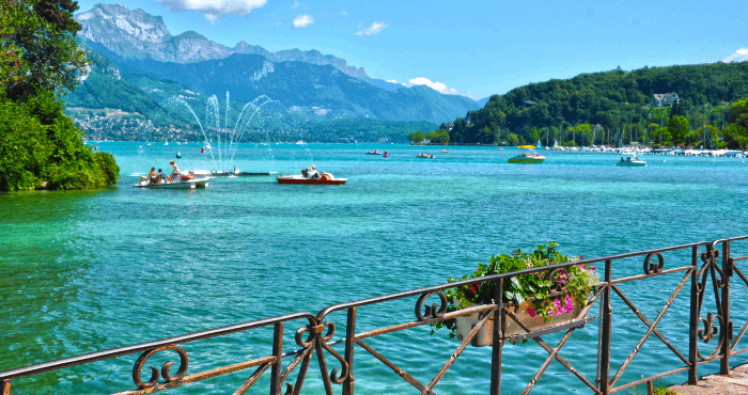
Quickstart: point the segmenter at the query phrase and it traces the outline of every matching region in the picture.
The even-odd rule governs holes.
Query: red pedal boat
[[[348,179],[340,178],[334,178],[331,174],[327,173],[323,173],[319,178],[306,178],[301,175],[281,175],[277,177],[278,184],[293,184],[316,185],[341,185],[346,183]]]

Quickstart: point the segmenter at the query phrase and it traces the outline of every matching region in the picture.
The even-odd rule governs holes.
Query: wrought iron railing
[[[357,348],[364,350],[388,367],[423,394],[433,394],[436,386],[486,323],[493,320],[490,380],[490,394],[501,394],[502,354],[505,343],[531,339],[550,354],[522,393],[529,393],[555,359],[594,393],[609,394],[618,392],[665,377],[687,371],[689,383],[696,383],[699,365],[720,360],[720,374],[727,374],[730,367],[730,357],[747,352],[748,348],[735,349],[748,329],[748,322],[742,325],[736,336],[730,313],[731,284],[735,275],[748,287],[748,279],[738,267],[747,257],[731,257],[730,245],[748,238],[742,237],[689,244],[578,261],[428,287],[330,306],[315,314],[301,312],[144,343],[100,351],[0,372],[0,395],[11,395],[13,381],[46,372],[140,353],[132,369],[132,379],[135,389],[118,393],[131,395],[153,393],[251,368],[256,369],[233,393],[244,394],[270,369],[269,387],[272,395],[301,393],[309,369],[315,355],[326,394],[332,394],[335,386],[342,386],[342,394],[354,394],[354,355]],[[590,294],[588,303],[579,318],[565,324],[533,332],[519,320],[513,308],[516,303],[503,301],[503,279],[525,274],[553,271],[575,265],[596,263],[603,266],[601,280]],[[366,339],[475,313],[482,313],[482,317],[462,339],[459,346],[428,383],[422,383],[374,349]],[[186,343],[264,328],[273,327],[272,353],[261,357],[188,375],[189,357],[181,346]],[[599,308],[599,323],[597,377],[588,379],[559,353],[575,331],[595,319],[586,315],[596,304]],[[611,301],[614,296],[618,297],[648,329],[615,372],[611,370],[612,312]],[[622,291],[620,284],[662,276],[681,274],[681,279],[654,320],[650,321]],[[623,383],[621,379],[635,357],[652,334],[660,339],[681,362],[681,366]],[[372,330],[359,331],[356,324],[359,309],[382,303],[415,298],[415,320]],[[657,327],[664,315],[690,282],[690,314],[687,318],[689,331],[686,356]],[[490,282],[494,285],[494,303],[448,312],[445,290],[456,287]],[[179,365],[175,374],[171,369],[173,362],[165,362],[160,369],[151,366],[150,379],[144,380],[143,371],[150,357],[170,349],[179,355]],[[616,262],[643,256],[643,273],[621,278],[612,277]],[[688,253],[690,261],[679,267],[666,268],[664,254],[678,251]],[[345,337],[335,340],[336,324],[327,318],[337,311],[346,311]],[[296,330],[292,350],[287,350],[283,327],[299,320],[309,322]],[[716,309],[701,315],[710,284]],[[704,356],[699,349],[699,341],[707,343],[716,338],[718,342],[712,352]],[[511,321],[524,329],[525,333],[504,336],[503,331]],[[557,347],[551,347],[542,337],[565,331]],[[329,372],[327,360],[331,357],[340,367]],[[344,343],[343,356],[333,348]],[[296,379],[292,385],[291,375],[296,371]]]

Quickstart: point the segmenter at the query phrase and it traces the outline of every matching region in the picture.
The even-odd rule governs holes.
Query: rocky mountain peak
[[[173,37],[164,23],[162,17],[150,14],[140,9],[132,10],[121,4],[97,4],[89,11],[78,14],[75,18],[82,26],[79,36],[88,41],[100,44],[124,58],[151,58],[155,60],[182,63],[188,63],[214,59],[223,59],[234,53],[262,55],[272,62],[294,61],[310,63],[318,65],[330,65],[351,76],[361,78],[368,78],[363,68],[348,65],[346,61],[330,55],[325,55],[315,50],[304,51],[296,49],[272,53],[261,47],[243,41],[231,48],[215,42],[194,31],[188,31]]]
[[[162,17],[152,15],[140,9],[132,10],[120,4],[97,4],[89,11],[76,15],[75,19],[84,27],[79,34],[87,40],[95,41],[116,39],[120,37],[150,43],[157,43],[167,41],[172,37]]]

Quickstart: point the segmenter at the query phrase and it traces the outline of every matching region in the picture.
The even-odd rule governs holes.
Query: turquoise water
[[[547,162],[539,165],[513,165],[505,162],[516,151],[484,147],[452,147],[445,155],[439,148],[396,145],[241,145],[234,164],[243,171],[296,172],[311,164],[350,181],[341,187],[279,186],[272,177],[214,179],[209,190],[187,191],[141,190],[130,186],[153,165],[166,168],[178,150],[182,153],[180,168],[214,168],[195,144],[138,148],[139,143],[99,143],[99,150],[113,153],[122,169],[119,187],[97,192],[21,193],[0,196],[0,370],[86,352],[207,329],[297,311],[315,312],[331,304],[441,283],[469,271],[492,255],[555,240],[566,254],[595,256],[747,234],[748,165],[743,159],[646,156],[647,168],[618,168],[616,155],[546,151]],[[135,355],[47,374],[14,383],[14,393],[101,393],[130,389]],[[422,382],[428,383],[459,344],[444,333],[429,334],[427,326],[369,340],[370,345]],[[189,374],[270,353],[271,330],[262,330],[184,345],[190,356]],[[490,380],[490,349],[468,348],[436,388],[438,394],[486,394]],[[361,349],[357,349],[355,371],[357,394],[416,393],[412,387]],[[534,343],[506,347],[503,390],[509,394],[519,393],[548,355]],[[625,285],[621,288],[652,321],[682,276],[678,274]],[[632,350],[646,328],[618,299],[614,299],[614,371]],[[677,358],[653,335],[618,384],[679,366]],[[597,325],[596,321],[575,333],[561,353],[592,382],[595,376]],[[413,320],[415,299],[359,309],[359,331]],[[658,328],[687,355],[687,286]],[[590,393],[558,363],[553,363],[533,393]],[[169,393],[197,394],[234,391],[252,372],[244,371],[176,389]],[[640,274],[641,259],[620,262],[613,276]],[[304,387],[304,393],[325,393],[314,364]],[[670,268],[689,262],[683,254],[665,255]],[[732,307],[736,331],[748,317],[740,308]],[[345,314],[340,312],[329,317],[338,324],[338,338],[344,334]],[[733,306],[747,300],[743,287],[733,292]],[[389,159],[363,154],[373,148],[389,151]],[[287,323],[286,344],[290,348],[296,327]],[[437,155],[433,161],[414,158],[423,150]],[[268,372],[253,392],[267,392]],[[661,381],[665,384],[684,382],[682,374]],[[719,367],[714,363],[700,369],[702,375]],[[557,335],[546,339],[553,347],[561,336]]]

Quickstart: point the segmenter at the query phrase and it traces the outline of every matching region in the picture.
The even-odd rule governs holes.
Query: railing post
[[[612,315],[611,302],[611,280],[612,260],[605,260],[605,274],[604,280],[606,284],[602,294],[603,312],[601,319],[602,331],[602,342],[600,376],[600,392],[605,395],[609,394],[610,387],[609,383],[610,377],[610,351]]]
[[[348,366],[348,377],[343,384],[343,395],[354,395],[354,385],[353,364],[354,350],[356,342],[355,333],[356,335],[356,321],[357,307],[348,308],[347,317],[345,351],[345,359]]]
[[[725,375],[729,374],[730,367],[729,358],[731,351],[730,343],[733,337],[733,326],[730,317],[730,288],[732,272],[730,253],[730,241],[723,241],[722,266],[724,274],[724,286],[722,289],[722,309],[723,321],[721,330],[723,339],[721,352],[722,356],[720,364],[720,374]]]
[[[11,395],[11,381],[9,380],[0,380],[0,395]]]
[[[697,372],[698,368],[698,328],[700,323],[699,316],[700,312],[699,299],[699,281],[698,277],[699,267],[699,247],[695,245],[692,249],[692,266],[691,283],[690,306],[689,335],[689,360],[690,366],[688,374],[688,383],[692,385],[696,384],[698,380],[698,376]]]
[[[284,323],[280,322],[274,325],[273,355],[275,356],[276,360],[272,367],[271,374],[270,395],[279,395],[281,389],[279,381],[282,373],[282,365],[281,361],[283,352],[283,335]]]
[[[494,287],[494,302],[497,306],[497,310],[494,314],[494,323],[492,343],[492,359],[491,384],[490,395],[500,395],[501,391],[501,378],[502,360],[503,338],[504,321],[503,286],[503,280],[498,280]]]

